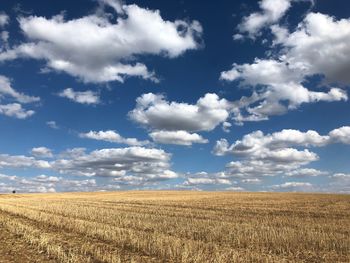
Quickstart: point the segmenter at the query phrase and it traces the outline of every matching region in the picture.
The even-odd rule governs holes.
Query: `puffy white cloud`
[[[232,184],[228,179],[210,178],[188,178],[184,183],[184,185],[218,185],[222,184],[224,185],[228,185]]]
[[[67,98],[75,102],[83,104],[99,104],[100,102],[100,98],[98,93],[89,90],[87,91],[75,91],[71,88],[66,88],[68,89],[65,89],[58,94],[58,96],[62,97]]]
[[[256,131],[246,135],[240,140],[238,140],[230,146],[226,140],[222,139],[217,142],[214,148],[213,153],[217,155],[224,155],[229,153],[241,156],[255,155],[268,156],[274,156],[279,155],[283,156],[288,153],[291,154],[296,152],[287,147],[294,146],[324,146],[330,142],[330,136],[321,136],[315,131],[310,130],[306,132],[302,132],[297,130],[285,129],[284,130],[270,134],[265,135],[260,131]]]
[[[115,143],[120,143],[135,146],[140,146],[145,145],[149,143],[148,141],[140,141],[135,138],[125,138],[116,132],[112,130],[108,130],[106,131],[91,131],[87,133],[81,133],[78,135],[82,138],[87,138],[89,139],[100,140]]]
[[[98,184],[95,179],[78,180],[74,180],[61,177],[41,175],[34,177],[30,177],[12,176],[0,174],[0,179],[4,180],[0,185],[0,193],[8,193],[13,191],[11,190],[16,190],[16,192],[25,193],[33,193],[37,192],[42,193],[47,193],[59,191],[96,191],[104,189],[109,190],[117,189],[120,187],[117,185],[112,185]]]
[[[271,189],[275,190],[279,190],[296,191],[311,191],[313,190],[313,186],[311,183],[307,182],[287,182],[280,184],[271,186]]]
[[[334,142],[337,142],[345,144],[350,144],[350,127],[348,126],[343,126],[343,127],[336,129],[332,130],[329,134],[329,135]]]
[[[310,168],[301,168],[303,169],[299,169],[288,172],[284,175],[291,177],[310,177],[325,175],[329,174],[329,173],[325,171],[321,171],[316,169]]]
[[[231,126],[232,128],[232,124],[228,122],[226,122],[226,121],[222,123],[222,128],[224,132],[229,133],[230,131]]]
[[[250,98],[244,97],[235,103],[236,110],[234,118],[237,122],[266,120],[269,116],[276,115],[280,115],[285,113],[289,110],[298,108],[302,103],[310,103],[322,101],[330,102],[335,101],[347,100],[348,97],[345,91],[339,88],[330,88],[328,92],[316,91],[311,91],[302,85],[305,78],[305,71],[300,67],[296,67],[292,64],[282,61],[271,59],[257,59],[251,64],[244,64],[240,65],[234,64],[232,69],[221,73],[221,79],[229,81],[240,80],[242,86],[253,88],[253,93]],[[243,108],[247,112],[245,117],[242,113]]]
[[[215,155],[221,156],[230,154],[239,158],[241,160],[231,162],[226,166],[225,176],[242,177],[271,176],[279,175],[296,176],[313,176],[324,175],[328,173],[309,168],[299,168],[319,159],[318,155],[308,149],[292,148],[295,147],[320,147],[335,143],[349,143],[347,131],[349,127],[346,126],[341,128],[330,131],[327,135],[321,135],[315,131],[310,130],[306,132],[302,132],[297,130],[286,129],[275,133],[265,135],[260,131],[256,131],[246,135],[242,139],[236,141],[231,146],[225,138],[217,141],[213,151]]]
[[[141,186],[152,185],[156,185],[163,181],[174,179],[180,176],[170,169],[170,161],[171,155],[160,149],[137,147],[129,147],[125,148],[113,148],[96,150],[88,153],[82,148],[75,148],[54,156],[56,158],[50,162],[22,155],[14,156],[6,154],[0,154],[0,168],[25,169],[45,169],[52,172],[56,172],[62,175],[75,176],[86,176],[92,178],[88,180],[73,180],[55,176],[40,175],[33,178],[14,176],[7,176],[0,174],[0,180],[15,181],[12,185],[17,184],[16,188],[26,192],[32,191],[28,188],[19,188],[18,185],[23,185],[30,186],[34,189],[38,186],[53,187],[56,189],[68,191],[72,190],[76,191],[109,190],[117,189],[122,185],[137,185]],[[101,177],[99,184],[94,179],[98,177]]]
[[[32,110],[27,110],[23,109],[21,104],[17,103],[11,103],[9,104],[0,105],[0,114],[2,114],[10,117],[14,117],[20,119],[25,119],[31,116],[36,112]]]
[[[291,6],[292,0],[262,0],[258,3],[262,11],[253,13],[248,16],[243,18],[243,21],[239,24],[238,28],[241,33],[248,33],[251,38],[255,38],[256,35],[259,35],[261,29],[267,26],[277,22],[283,17],[286,12]],[[234,38],[238,39],[242,38],[242,34],[236,34]]]
[[[40,101],[40,97],[29,96],[19,92],[12,88],[10,79],[4,76],[0,75],[0,103],[3,103],[2,100],[10,100],[15,101],[14,103],[0,104],[0,109],[0,114],[3,114],[7,116],[14,117],[19,119],[23,119],[27,118],[31,116],[35,113],[33,110],[25,110],[22,106],[22,104],[36,102]]]
[[[172,58],[176,57],[191,49],[196,49],[201,45],[197,42],[202,33],[202,26],[196,21],[175,20],[174,22],[165,20],[161,17],[159,10],[152,10],[140,7],[134,4],[127,5],[117,1],[106,0],[99,3],[110,6],[116,10],[116,14],[108,14],[101,8],[95,13],[79,18],[68,20],[62,15],[58,15],[48,18],[37,16],[22,17],[18,19],[20,27],[28,41],[0,54],[0,60],[8,60],[25,57],[46,61],[46,70],[53,70],[67,73],[84,81],[95,83],[113,81],[123,81],[128,76],[136,76],[156,81],[154,73],[148,70],[145,65],[137,61],[141,55],[147,54],[154,55],[160,55]]]
[[[241,86],[252,90],[252,95],[235,102],[234,118],[238,124],[247,121],[255,121],[266,120],[270,116],[283,114],[290,110],[298,108],[301,104],[322,101],[339,101],[348,99],[346,91],[339,88],[350,83],[350,79],[347,73],[350,65],[350,60],[347,55],[350,50],[350,19],[342,19],[338,20],[325,14],[310,12],[291,34],[288,29],[274,24],[271,29],[275,37],[266,58],[262,59],[256,58],[252,64],[234,64],[230,70],[222,72],[220,79],[228,81],[239,81]],[[323,76],[324,80],[322,90],[314,91],[306,87],[308,78],[317,75]]]
[[[6,26],[9,22],[10,18],[9,17],[6,13],[2,12],[0,12],[0,28]]]
[[[208,140],[203,138],[202,136],[196,133],[190,133],[186,131],[180,130],[178,131],[156,131],[152,132],[149,134],[153,141],[158,142],[156,143],[170,144],[185,145],[189,146],[193,144],[194,143],[208,143]]]
[[[196,104],[191,104],[167,101],[164,96],[151,93],[147,93],[136,99],[137,103],[136,108],[129,113],[131,119],[143,125],[157,130],[176,131],[182,130],[187,132],[202,131],[210,131],[228,118],[230,109],[230,104],[226,99],[221,99],[215,94],[207,94],[198,100]]]
[[[204,131],[210,131],[214,129],[222,123],[228,129],[229,123],[225,121],[229,117],[232,106],[230,102],[224,99],[220,99],[217,94],[206,94],[202,97],[194,104],[190,104],[182,102],[173,102],[167,101],[164,95],[149,93],[141,96],[136,99],[136,106],[133,110],[129,112],[129,117],[134,121],[142,125],[151,129],[150,136],[155,142],[166,144],[191,145],[194,143],[207,143],[208,141],[199,134],[193,132]]]
[[[86,154],[83,150],[79,151],[75,151],[75,154],[68,155],[64,158],[55,160],[52,164],[53,169],[61,173],[68,174],[88,176],[119,177],[130,175],[141,177],[147,180],[162,180],[177,177],[175,173],[170,171],[170,155],[163,150],[150,148],[136,147],[129,147],[125,148],[115,148],[96,150]]]
[[[51,166],[49,162],[42,160],[38,160],[33,157],[29,157],[21,155],[14,155],[14,156],[6,154],[0,154],[0,168],[39,168],[46,169],[51,168]]]
[[[62,179],[62,178],[54,176],[41,175],[34,177],[34,181],[42,182],[55,183],[59,182],[64,179]]]
[[[350,19],[343,19],[337,20],[329,15],[318,13],[309,13],[299,25],[296,30],[280,41],[282,45],[286,48],[286,52],[284,61],[293,65],[301,67],[305,71],[307,75],[318,74],[324,74],[328,81],[349,84],[350,78],[347,73],[350,66],[350,60],[347,55],[350,51]]]
[[[51,149],[50,149],[46,147],[34,147],[36,148],[32,148],[31,153],[33,156],[38,157],[45,158],[49,158],[53,157],[53,155]]]

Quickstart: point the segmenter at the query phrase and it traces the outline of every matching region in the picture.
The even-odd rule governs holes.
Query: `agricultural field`
[[[0,195],[0,262],[230,262],[350,262],[350,195],[303,194],[291,193],[249,193],[170,191],[131,191],[125,192],[41,194],[13,195]]]

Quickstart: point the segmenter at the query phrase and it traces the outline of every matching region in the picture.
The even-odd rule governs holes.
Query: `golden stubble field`
[[[131,191],[127,192],[41,194],[23,195],[0,195],[0,231],[6,231],[6,235],[13,235],[17,241],[27,244],[29,249],[25,254],[27,258],[33,258],[33,262],[111,262],[336,262],[350,262],[350,195],[301,194],[291,193],[245,193],[170,191]],[[6,247],[11,245],[2,240],[3,245],[2,254]],[[37,255],[45,255],[46,259],[38,260]],[[6,257],[0,254],[0,262]],[[12,247],[17,243],[12,241]]]

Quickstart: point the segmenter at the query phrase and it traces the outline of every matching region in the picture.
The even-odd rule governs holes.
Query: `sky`
[[[191,0],[167,1],[95,0],[59,1],[1,0],[0,8],[0,193],[17,192],[45,192],[145,190],[278,191],[350,193],[350,104],[348,94],[350,79],[350,3],[339,0],[279,0],[199,1]]]

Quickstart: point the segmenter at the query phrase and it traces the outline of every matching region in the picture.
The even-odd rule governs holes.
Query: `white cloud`
[[[270,28],[275,37],[267,57],[263,59],[256,58],[252,64],[234,64],[230,70],[221,73],[221,80],[232,81],[236,80],[240,82],[241,87],[252,89],[252,95],[235,102],[234,118],[238,124],[247,121],[255,121],[266,120],[270,116],[283,114],[290,110],[298,108],[301,104],[322,101],[339,101],[348,99],[346,91],[339,88],[350,83],[350,79],[347,73],[350,64],[350,60],[347,55],[350,51],[350,19],[342,19],[338,20],[325,14],[311,12],[307,15],[294,31],[290,33],[287,28],[275,24]],[[318,91],[310,90],[306,85],[309,76],[319,75],[324,77],[323,86]]]
[[[140,56],[145,54],[154,55],[160,55],[172,58],[176,57],[191,49],[196,49],[200,46],[197,40],[201,37],[202,31],[201,25],[196,21],[175,20],[174,22],[164,20],[161,16],[159,11],[142,8],[134,4],[127,5],[117,1],[99,1],[116,9],[117,14],[107,14],[100,8],[96,13],[67,21],[63,15],[58,15],[48,18],[37,16],[22,17],[18,19],[20,27],[28,41],[0,54],[0,60],[9,60],[24,57],[46,61],[46,70],[53,70],[66,73],[78,78],[85,82],[91,82],[95,83],[113,81],[123,81],[128,76],[136,76],[156,81],[154,74],[143,64],[138,61]]]
[[[134,146],[140,146],[145,145],[149,143],[148,141],[140,141],[135,138],[125,138],[116,132],[112,130],[108,130],[106,131],[91,131],[87,133],[81,133],[78,135],[82,138],[87,138],[89,139],[100,140],[115,143],[121,143]]]
[[[36,148],[32,148],[31,153],[32,155],[36,157],[47,158],[52,158],[53,156],[51,149],[44,147],[34,147]]]
[[[11,86],[11,82],[7,77],[0,75],[0,99],[6,96],[7,96],[21,103],[29,103],[36,102],[40,101],[40,98],[38,97],[29,96],[22,93],[18,92],[14,89]]]
[[[329,134],[329,135],[335,143],[336,142],[337,142],[345,144],[350,144],[350,127],[348,126],[343,126],[343,127],[336,129],[332,130]]]
[[[332,175],[331,178],[338,180],[350,180],[350,174],[340,173],[336,173]]]
[[[8,49],[9,47],[9,41],[8,43],[9,37],[9,32],[7,31],[1,31],[0,34],[0,52],[5,49]]]
[[[313,190],[313,186],[311,183],[307,182],[287,182],[280,184],[271,186],[271,189],[277,190],[281,190],[298,191],[311,191]]]
[[[175,131],[179,131],[181,130],[189,132],[200,131],[210,131],[228,118],[230,108],[230,104],[226,99],[221,99],[215,94],[207,94],[196,102],[196,104],[191,104],[167,101],[162,95],[158,95],[151,93],[147,93],[136,99],[137,103],[136,108],[129,113],[131,119],[145,126],[158,130]]]
[[[66,88],[68,89],[65,89],[61,92],[58,95],[61,97],[67,98],[75,102],[83,104],[99,104],[100,102],[100,98],[98,93],[89,90],[87,91],[74,91],[74,90],[70,88]]]
[[[59,127],[55,121],[47,121],[46,123],[50,128],[55,129],[59,129]]]
[[[215,155],[224,155],[229,153],[241,156],[256,155],[268,155],[272,156],[278,154],[286,153],[288,152],[292,154],[293,150],[287,147],[294,146],[323,146],[330,143],[331,139],[329,135],[321,136],[315,131],[310,130],[306,132],[302,132],[297,130],[285,129],[284,130],[270,134],[265,135],[260,131],[253,132],[244,136],[242,140],[238,140],[230,146],[225,138],[217,141],[213,151]],[[284,152],[278,152],[282,150]]]
[[[313,177],[317,176],[326,175],[328,174],[328,172],[322,171],[316,169],[310,168],[301,168],[303,169],[299,169],[288,172],[284,175],[291,177]]]
[[[281,44],[286,48],[285,61],[293,65],[301,67],[305,71],[307,75],[318,74],[324,74],[328,81],[349,84],[350,78],[347,73],[350,65],[350,59],[347,55],[350,51],[350,19],[343,19],[337,20],[329,15],[318,13],[309,13],[295,31],[282,40]]]
[[[9,17],[6,13],[2,12],[0,12],[0,28],[6,26],[9,22],[10,18]]]
[[[221,184],[226,185],[230,185],[231,183],[230,181],[226,179],[210,178],[188,178],[184,183],[184,185],[219,185]]]
[[[26,95],[15,90],[11,85],[11,81],[7,77],[0,75],[0,114],[20,119],[24,119],[32,116],[35,112],[32,110],[27,110],[22,107],[22,104],[36,102],[40,101],[40,98]],[[16,102],[3,104],[3,100],[15,101]]]
[[[0,154],[0,168],[13,169],[45,169],[52,172],[56,172],[63,175],[93,177],[87,181],[72,181],[61,177],[42,175],[37,176],[31,179],[14,176],[10,176],[0,175],[0,179],[4,179],[10,181],[15,181],[21,185],[37,186],[45,186],[46,188],[55,187],[55,189],[60,189],[81,191],[111,189],[115,189],[119,188],[118,184],[122,185],[131,184],[124,182],[129,180],[134,182],[138,182],[138,186],[155,185],[163,181],[174,179],[180,176],[170,169],[170,161],[171,155],[160,149],[137,147],[127,147],[125,148],[112,148],[96,150],[88,153],[82,148],[75,148],[54,156],[56,158],[50,162],[22,155],[14,156],[6,154]],[[104,183],[96,184],[95,177],[104,177],[101,182],[113,183],[108,186]],[[27,188],[26,192],[31,191]]]
[[[299,168],[319,159],[318,155],[308,149],[298,149],[301,147],[320,147],[335,143],[349,143],[347,131],[349,127],[341,127],[343,128],[333,130],[326,135],[321,135],[315,131],[310,130],[306,132],[302,132],[297,130],[286,129],[275,133],[265,135],[260,131],[256,131],[246,135],[241,139],[230,145],[226,139],[218,140],[213,150],[214,154],[220,156],[230,154],[239,158],[241,160],[231,162],[227,165],[225,173],[227,176],[240,177],[273,176],[277,175],[298,176],[315,176],[327,174],[326,172],[319,171],[315,169],[307,168]]]
[[[10,117],[14,117],[20,119],[25,119],[31,116],[36,112],[32,110],[27,110],[23,109],[21,104],[17,103],[12,103],[10,104],[0,105],[0,114],[2,114]]]
[[[230,125],[226,120],[229,116],[232,105],[228,100],[218,98],[218,95],[209,93],[198,99],[195,104],[190,104],[183,102],[174,102],[167,101],[163,95],[150,93],[141,96],[136,99],[136,106],[133,110],[129,112],[129,117],[134,121],[146,127],[150,128],[151,131],[149,135],[155,142],[164,144],[191,145],[195,143],[207,143],[208,141],[199,134],[193,132],[204,131],[210,131],[214,129],[222,123],[226,130]]]
[[[208,140],[203,138],[203,137],[196,133],[190,133],[186,131],[180,130],[178,131],[156,131],[152,132],[149,134],[152,139],[157,143],[170,144],[185,145],[189,146],[193,144],[194,143],[208,143]]]
[[[46,169],[51,168],[51,166],[49,162],[42,160],[38,160],[33,157],[29,157],[21,155],[16,155],[14,156],[6,154],[0,154],[0,168],[37,168]]]
[[[234,103],[236,108],[234,114],[234,118],[238,123],[246,121],[255,121],[266,120],[270,116],[283,114],[290,110],[298,108],[302,104],[323,101],[329,102],[342,100],[346,101],[348,97],[345,91],[339,88],[330,88],[328,92],[318,91],[311,91],[302,85],[305,78],[305,71],[301,68],[285,62],[272,59],[257,59],[251,64],[244,64],[240,65],[234,64],[232,69],[221,73],[220,79],[230,81],[239,80],[242,86],[253,89],[253,94],[249,97],[243,97]],[[242,113],[242,109],[246,112],[246,116]]]
[[[63,178],[53,176],[41,175],[34,177],[34,181],[42,182],[55,183],[59,182],[64,179],[61,179]]]
[[[249,178],[241,180],[242,183],[251,184],[259,184],[263,181],[261,179],[257,178]]]
[[[226,122],[226,121],[222,123],[222,128],[224,132],[229,133],[230,131],[231,126],[232,128],[232,124],[228,122]]]
[[[86,153],[83,151],[75,151],[75,154],[67,155],[61,159],[55,160],[52,164],[53,169],[61,173],[74,175],[91,176],[120,177],[130,175],[141,177],[146,181],[154,181],[167,179],[177,177],[176,173],[170,171],[170,155],[163,150],[150,148],[136,147],[128,147],[126,148],[113,148],[97,150],[90,153]]]
[[[258,3],[262,11],[253,13],[246,17],[244,17],[241,23],[238,28],[241,33],[247,33],[251,38],[255,38],[255,36],[260,34],[260,30],[265,27],[272,24],[277,22],[283,17],[286,12],[291,6],[291,0],[262,0]],[[243,36],[237,33],[235,39],[241,39],[237,36]]]

